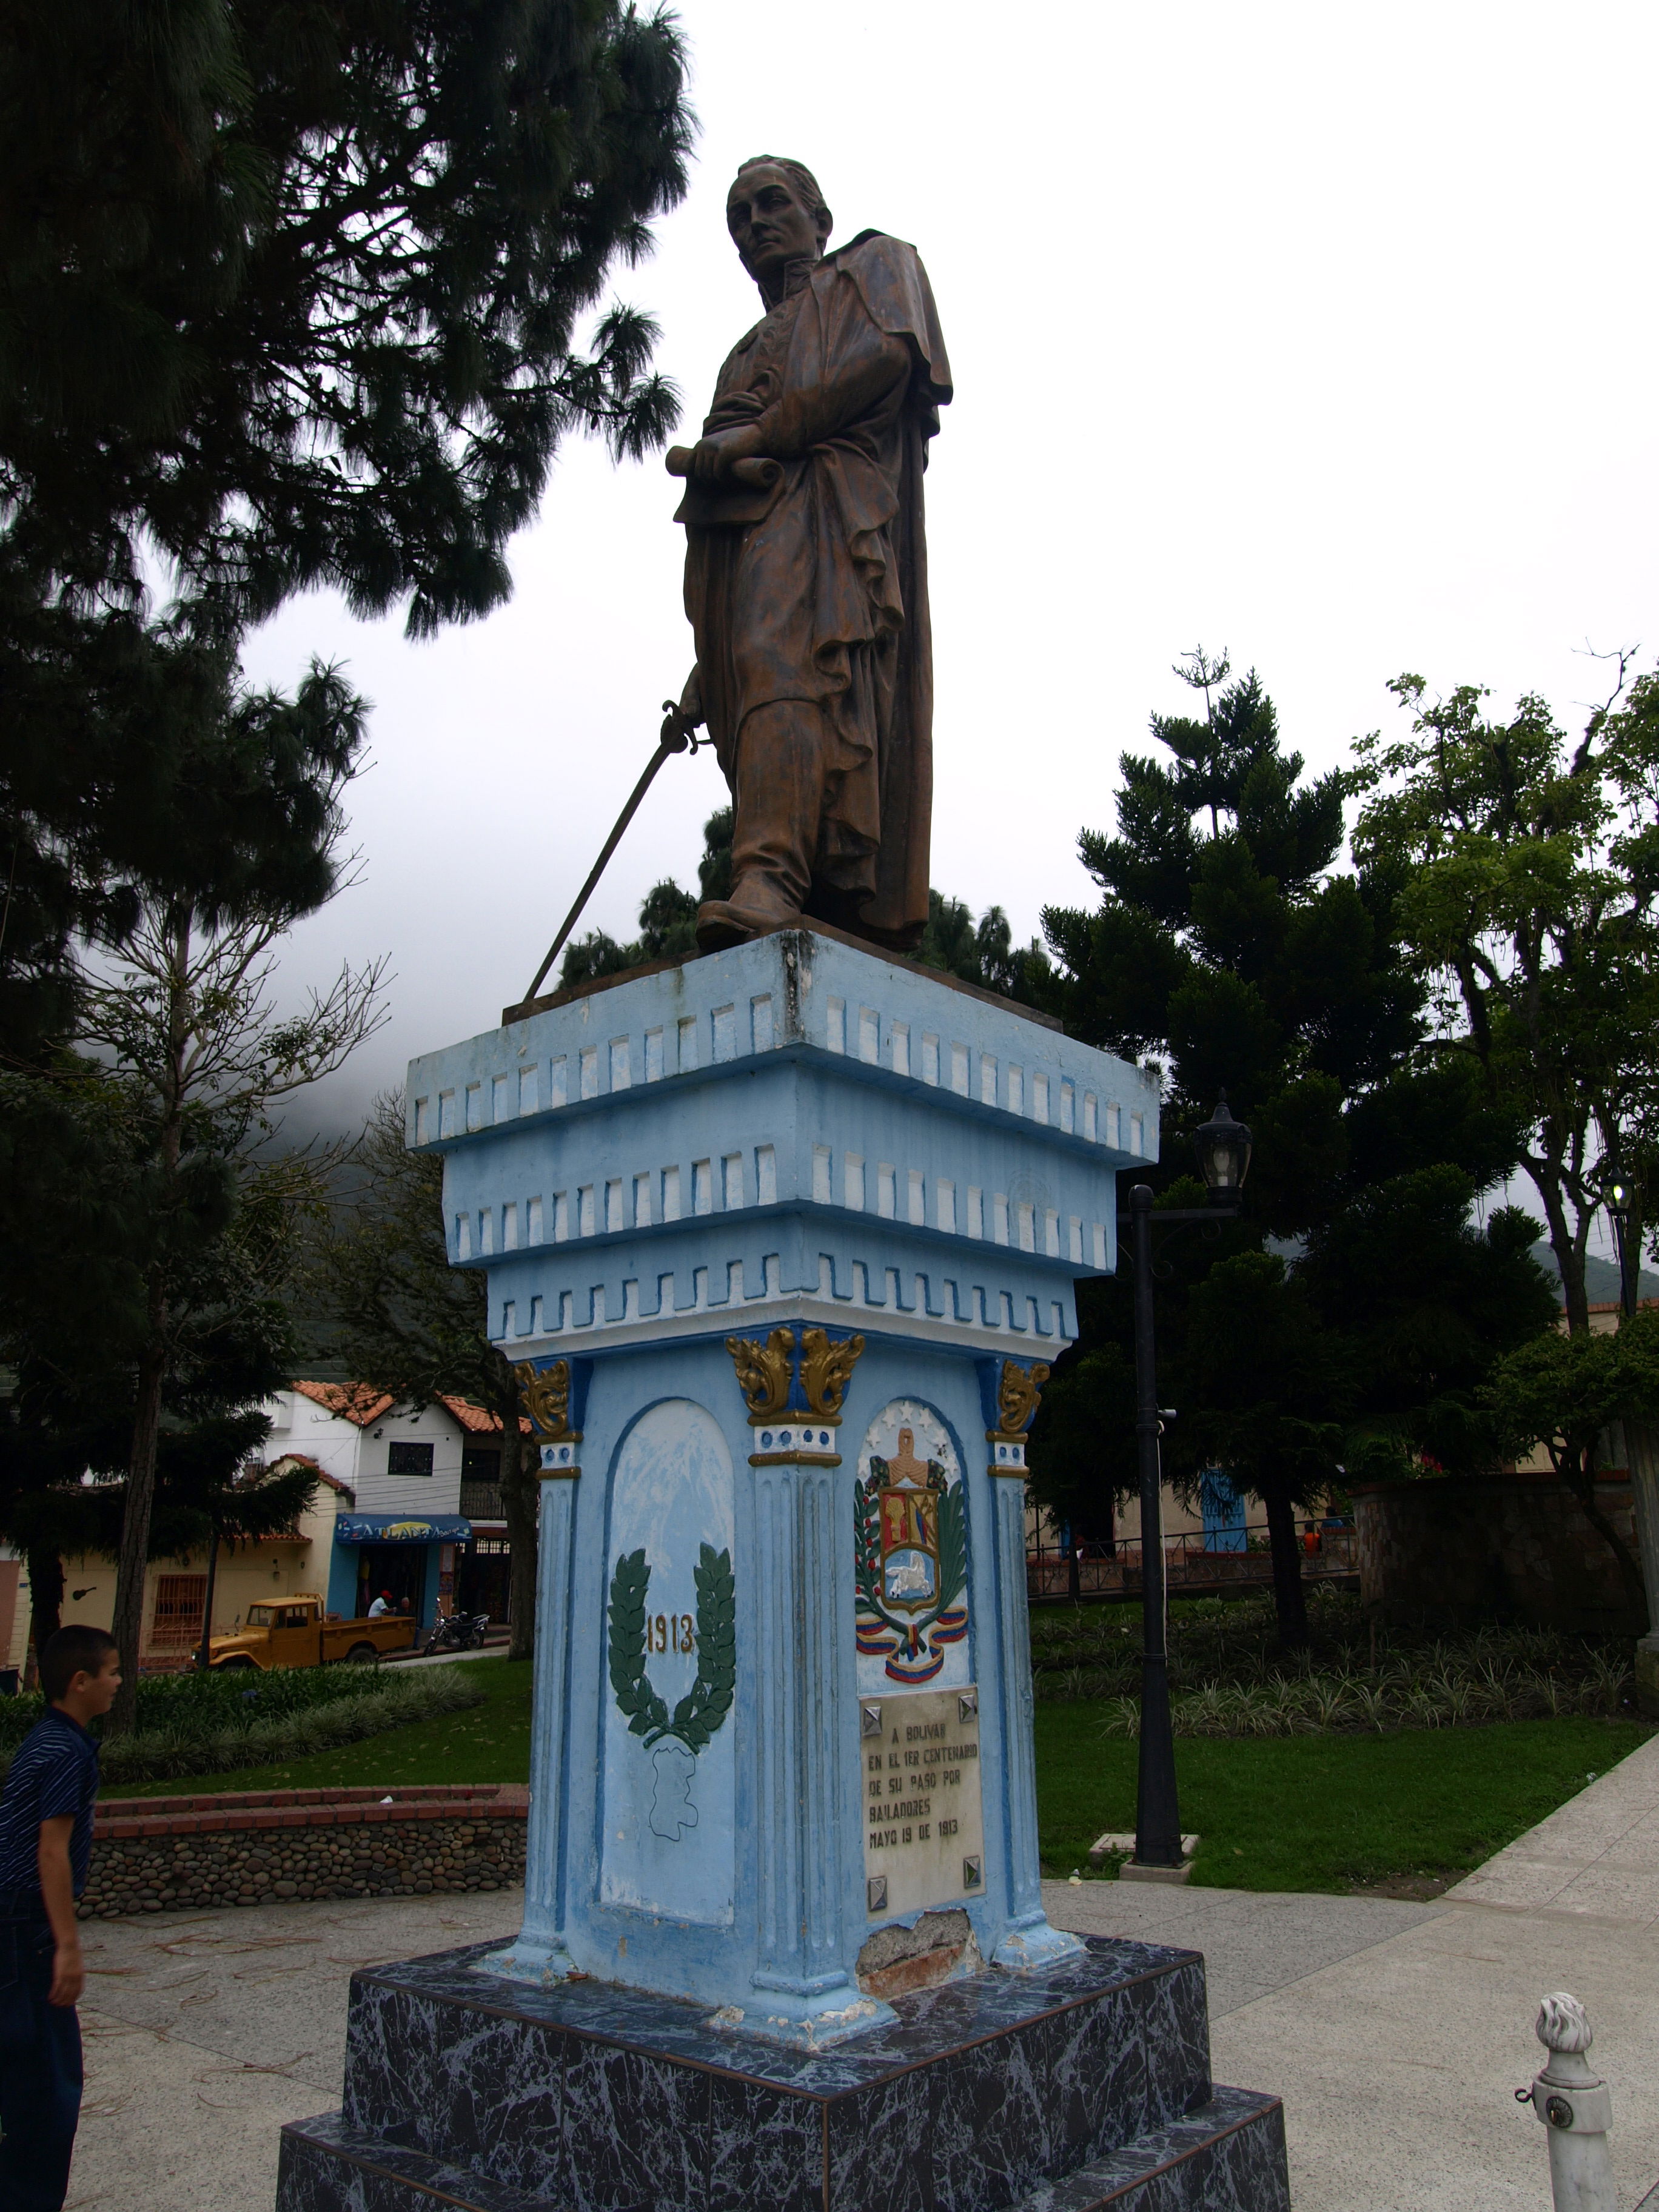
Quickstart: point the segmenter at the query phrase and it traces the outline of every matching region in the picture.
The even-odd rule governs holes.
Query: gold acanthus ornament
[[[854,1368],[866,1346],[862,1334],[833,1342],[823,1328],[815,1327],[804,1330],[798,1359],[794,1330],[781,1324],[763,1341],[732,1337],[726,1340],[752,1426],[774,1424],[787,1417],[793,1382],[798,1369],[802,1390],[811,1419],[838,1426],[845,1393]]]
[[[792,1329],[781,1325],[771,1332],[764,1342],[732,1336],[726,1340],[726,1348],[733,1360],[737,1381],[749,1409],[749,1419],[751,1426],[777,1419],[787,1407],[791,1386],[794,1340]]]
[[[1013,1442],[1021,1439],[1038,1408],[1042,1387],[1052,1371],[1048,1363],[1034,1362],[1028,1371],[1012,1360],[1004,1360],[997,1395],[999,1427],[987,1431],[988,1442]]]
[[[515,1364],[514,1371],[520,1383],[524,1407],[536,1439],[541,1443],[580,1443],[580,1434],[570,1428],[568,1419],[570,1371],[568,1360],[560,1358],[541,1370],[528,1362]]]
[[[854,1369],[866,1346],[861,1334],[833,1343],[822,1328],[808,1328],[804,1334],[799,1370],[803,1390],[812,1414],[820,1420],[838,1425],[845,1393]]]

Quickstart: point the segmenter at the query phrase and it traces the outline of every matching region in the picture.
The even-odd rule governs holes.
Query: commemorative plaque
[[[863,1759],[867,1911],[872,1918],[902,1914],[981,1894],[984,1881],[977,1692],[972,1686],[860,1699],[860,1740]]]

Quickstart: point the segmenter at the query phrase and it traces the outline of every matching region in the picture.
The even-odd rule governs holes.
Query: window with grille
[[[434,1449],[434,1444],[396,1440],[388,1446],[387,1474],[429,1477],[433,1474]]]
[[[162,1575],[157,1579],[150,1647],[154,1650],[187,1650],[197,1645],[201,1637],[207,1589],[206,1575]]]
[[[499,1449],[470,1445],[463,1449],[460,1510],[466,1517],[485,1520],[499,1520],[505,1517],[500,1481],[501,1453]]]

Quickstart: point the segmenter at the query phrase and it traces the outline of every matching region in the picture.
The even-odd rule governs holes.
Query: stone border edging
[[[82,1918],[291,1900],[494,1890],[523,1881],[529,1791],[524,1785],[432,1785],[398,1789],[296,1790],[112,1800],[100,1806],[95,1820],[90,1878],[77,1909]]]

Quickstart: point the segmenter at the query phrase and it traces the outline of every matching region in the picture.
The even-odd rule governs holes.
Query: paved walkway
[[[1582,1913],[1650,1928],[1659,1918],[1659,1737],[1655,1737],[1468,1877],[1447,1894],[1459,1902],[1526,1912]]]
[[[1279,2088],[1285,2097],[1297,2212],[1547,2212],[1551,2201],[1542,2128],[1510,2094],[1536,2072],[1542,2054],[1531,2033],[1540,1996],[1565,1988],[1584,2002],[1597,2039],[1591,2057],[1613,2092],[1613,2159],[1621,2212],[1643,2199],[1659,2180],[1659,1737],[1655,1737],[1448,1893],[1421,1922],[1219,2019],[1213,2043],[1218,2077]]]
[[[414,1667],[427,1668],[466,1662],[485,1658],[505,1658],[507,1647],[504,1643],[489,1645],[481,1650],[447,1650],[427,1654],[417,1648],[407,1656],[401,1654],[391,1655],[384,1663],[396,1666],[400,1669]]]
[[[82,2014],[88,2082],[67,2206],[117,2212],[272,2212],[278,2130],[284,2120],[337,2108],[341,2096],[347,1990],[353,1968],[514,1932],[522,1913],[521,1890],[481,1896],[279,1905],[88,1923],[83,1936],[89,1974]]]
[[[1192,1946],[1207,1955],[1216,2076],[1285,2096],[1296,2212],[1549,2212],[1544,2131],[1511,2098],[1541,2061],[1531,2027],[1540,1995],[1565,1986],[1584,2000],[1598,2034],[1593,2057],[1613,2086],[1620,2212],[1638,2203],[1659,2177],[1659,1737],[1439,1900],[1425,1903],[1109,1883],[1045,1884],[1045,1903],[1057,1924]],[[280,2122],[334,2107],[340,2094],[346,1988],[352,1967],[512,1932],[521,1893],[485,1897],[287,1905],[88,1925],[88,2100],[69,2205],[122,2212],[270,2212]]]

